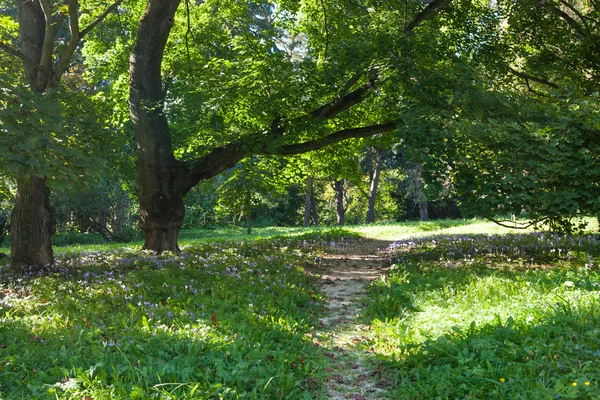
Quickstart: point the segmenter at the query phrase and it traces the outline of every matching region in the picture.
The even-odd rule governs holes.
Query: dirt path
[[[346,247],[342,250],[323,254],[316,272],[321,275],[321,289],[327,298],[328,315],[320,320],[320,332],[316,332],[317,337],[326,337],[320,344],[328,350],[324,354],[332,359],[333,368],[328,371],[327,384],[327,398],[336,400],[347,399],[359,400],[385,398],[383,391],[380,387],[367,354],[356,346],[364,340],[365,332],[370,328],[357,322],[364,305],[361,300],[366,294],[366,286],[373,280],[378,279],[387,272],[388,260],[385,250],[391,242],[368,240],[362,240]]]

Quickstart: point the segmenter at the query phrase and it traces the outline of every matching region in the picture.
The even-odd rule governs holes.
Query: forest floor
[[[323,253],[318,259],[319,264],[315,271],[321,276],[321,290],[327,301],[327,316],[320,319],[320,330],[314,335],[325,339],[317,343],[327,349],[325,355],[332,359],[332,367],[327,370],[328,374],[326,378],[327,398],[335,400],[347,399],[362,400],[376,398],[386,398],[384,388],[387,382],[381,382],[371,359],[371,354],[360,347],[370,326],[361,323],[360,318],[365,305],[364,301],[367,287],[371,281],[379,279],[387,273],[389,257],[385,250],[393,242],[367,239],[352,243],[339,251]]]

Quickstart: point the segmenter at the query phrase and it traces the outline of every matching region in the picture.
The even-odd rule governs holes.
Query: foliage
[[[136,233],[136,208],[132,194],[127,182],[116,174],[101,174],[96,182],[89,184],[85,190],[73,191],[62,193],[52,193],[51,202],[55,223],[59,231],[71,230],[82,231],[102,229],[106,228],[113,234],[120,237],[131,239],[131,235]]]
[[[219,197],[217,211],[226,211],[231,214],[245,216],[249,219],[252,208],[265,204],[267,205],[272,204],[276,197],[285,193],[288,183],[284,178],[281,173],[283,161],[277,159],[265,157],[254,157],[242,161],[229,171],[229,177],[222,183],[218,189]]]

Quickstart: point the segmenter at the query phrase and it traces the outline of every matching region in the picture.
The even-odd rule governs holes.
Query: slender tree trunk
[[[246,195],[245,204],[245,210],[247,221],[247,235],[250,235],[252,231],[252,215],[251,198],[251,194],[249,190]]]
[[[42,178],[34,177],[27,179],[19,180],[15,205],[11,217],[11,262],[13,267],[37,266],[38,267],[51,264],[53,259],[51,240],[52,226],[52,218],[50,212],[48,190]]]
[[[427,221],[428,219],[428,206],[427,202],[425,198],[422,198],[419,202],[420,220],[423,221]]]
[[[345,224],[345,211],[346,211],[344,203],[344,179],[340,179],[335,181],[334,187],[336,195],[337,215],[337,225],[342,226]]]
[[[314,194],[314,186],[313,184],[313,189],[311,195],[311,204],[313,223],[316,226],[320,225],[319,224],[319,219],[317,211],[316,202],[316,198]]]
[[[379,181],[382,162],[382,157],[380,151],[376,150],[376,161],[372,179],[371,182],[368,201],[368,207],[366,217],[366,223],[374,223],[374,218],[375,206],[377,190]]]
[[[306,190],[305,199],[304,222],[304,226],[306,227],[310,225],[310,221],[311,203],[312,205],[311,197],[313,193],[313,186],[312,177],[307,177]]]
[[[415,189],[415,199],[419,207],[421,221],[428,221],[428,207],[427,200],[425,195],[422,191],[422,181],[421,177],[422,173],[422,164],[417,164],[413,170],[413,177]]]

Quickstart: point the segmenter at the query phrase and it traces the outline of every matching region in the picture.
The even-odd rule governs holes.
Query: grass
[[[593,399],[600,398],[600,283],[598,239],[593,235],[573,237],[549,234],[498,235],[444,234],[399,241],[392,246],[393,264],[389,277],[371,284],[369,306],[365,315],[371,326],[370,340],[364,344],[380,357],[382,375],[397,387],[391,394],[391,398],[406,399],[460,398],[493,399],[539,399],[562,398]]]
[[[201,398],[311,398],[318,384],[313,377],[321,359],[307,334],[311,329],[321,305],[311,277],[304,273],[303,266],[309,261],[296,249],[265,242],[244,243],[220,243],[192,247],[183,254],[150,255],[142,252],[110,251],[81,253],[76,257],[61,257],[52,269],[21,276],[3,273],[0,307],[0,397],[4,399],[22,398],[165,399]]]
[[[190,230],[181,232],[182,254],[153,255],[139,250],[141,243],[68,245],[56,246],[57,264],[50,269],[20,274],[0,272],[0,399],[174,399],[213,398],[234,399],[319,398],[324,396],[324,380],[331,361],[320,347],[314,345],[314,331],[323,312],[322,297],[312,276],[304,269],[314,262],[315,251],[333,251],[358,237],[397,241],[389,247],[392,266],[389,276],[371,284],[362,323],[368,324],[367,339],[360,346],[363,352],[376,358],[373,369],[392,399],[501,399],[600,398],[600,271],[600,249],[595,235],[567,236],[537,233],[516,235],[489,223],[473,220],[349,227],[345,230],[321,228],[263,228],[246,237],[241,229]]]

